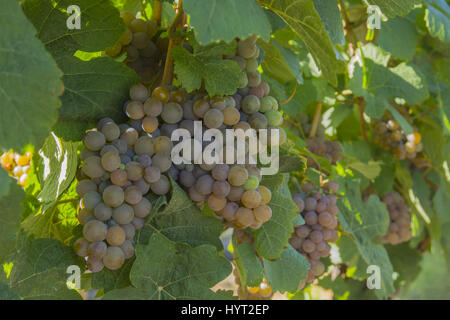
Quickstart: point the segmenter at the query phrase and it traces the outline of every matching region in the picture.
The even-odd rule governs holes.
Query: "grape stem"
[[[159,27],[161,26],[162,10],[162,5],[161,1],[157,0],[155,0],[154,3],[152,19],[158,26]]]
[[[182,4],[182,0],[178,0],[177,12],[173,22],[168,30],[169,43],[166,60],[164,70],[162,81],[162,85],[168,85],[172,83],[173,78],[173,74],[174,68],[173,59],[171,55],[172,48],[179,43],[179,39],[174,34],[177,28],[184,20],[184,12]]]
[[[311,129],[309,136],[309,138],[314,138],[316,134],[319,122],[321,115],[322,107],[323,103],[321,101],[317,102],[317,103],[315,112]]]

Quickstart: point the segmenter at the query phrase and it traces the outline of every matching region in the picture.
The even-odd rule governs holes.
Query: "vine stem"
[[[316,108],[312,125],[311,130],[309,136],[309,138],[314,138],[316,134],[319,122],[321,115],[322,107],[323,103],[320,101],[318,102],[317,103]]]
[[[171,57],[172,48],[177,44],[178,40],[175,36],[174,33],[179,25],[184,19],[184,13],[183,9],[182,0],[178,0],[177,12],[175,18],[168,30],[169,42],[167,54],[162,81],[161,82],[162,85],[168,85],[172,83],[173,78],[173,74],[174,68],[172,56]]]
[[[157,0],[155,0],[154,3],[152,19],[158,26],[159,27],[161,26],[162,12],[162,5],[161,1]]]
[[[358,100],[358,105],[360,117],[361,129],[363,139],[367,142],[368,142],[368,140],[366,130],[366,125],[364,117],[364,102],[365,102],[363,97],[359,97]]]

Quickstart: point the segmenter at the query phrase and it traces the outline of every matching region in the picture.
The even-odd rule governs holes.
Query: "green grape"
[[[207,201],[209,207],[214,211],[217,212],[225,208],[227,201],[225,197],[214,195],[216,194],[210,194]]]
[[[216,129],[223,125],[224,117],[221,111],[217,109],[210,109],[204,114],[204,118],[203,118],[205,126],[210,129],[214,128]]]
[[[111,185],[106,188],[103,193],[103,200],[105,204],[111,207],[116,208],[120,206],[123,203],[124,199],[124,193],[121,187],[115,185]]]
[[[110,219],[112,215],[112,209],[104,204],[105,203],[99,202],[101,203],[98,203],[94,210],[94,214],[96,218],[97,219],[101,221],[106,221]]]
[[[126,259],[128,259],[134,256],[135,252],[135,249],[132,241],[128,240],[125,240],[120,247],[124,253],[125,260]]]
[[[261,196],[261,204],[268,204],[270,202],[271,198],[271,192],[267,187],[263,186],[260,185],[258,189]]]
[[[228,181],[231,185],[236,187],[239,186],[243,186],[247,180],[248,178],[248,173],[246,169],[242,166],[236,165],[238,166],[234,166],[229,170],[228,177]]]
[[[149,184],[154,183],[155,183],[160,180],[161,174],[160,168],[155,166],[151,166],[147,168],[146,168],[144,172],[144,177],[145,181],[149,183]]]
[[[125,170],[119,169],[114,171],[113,171],[110,176],[110,179],[113,184],[122,187],[120,186],[124,186],[127,183],[128,179],[127,173]]]
[[[248,120],[249,123],[251,127],[257,130],[259,129],[263,129],[267,128],[268,124],[268,121],[266,117],[262,113],[256,112],[252,114],[251,114]]]
[[[97,205],[101,202],[102,199],[99,192],[94,191],[88,191],[84,196],[82,201],[85,208],[90,211],[93,211]]]
[[[154,155],[154,143],[153,138],[152,138],[148,136],[142,136],[137,139],[137,140],[134,146],[134,151],[137,155],[141,155],[146,154],[150,156]]]
[[[105,136],[106,141],[108,141],[110,142],[115,140],[119,138],[120,134],[120,130],[119,127],[113,122],[111,121],[104,124],[101,129],[102,134]]]
[[[140,101],[140,102],[144,102],[148,99],[149,95],[149,93],[146,87],[142,84],[135,84],[137,85],[133,85],[130,89],[129,92],[131,100]]]
[[[237,187],[233,186],[231,186],[230,191],[227,197],[230,201],[240,201],[241,198],[243,193],[245,192],[245,189],[241,186]]]
[[[113,247],[115,246],[111,247],[108,247],[105,255],[102,260],[105,267],[111,270],[116,270],[120,268],[123,264],[125,260],[124,253],[119,247]]]
[[[159,100],[155,98],[151,97],[146,100],[143,107],[144,111],[145,114],[151,117],[157,117],[162,113],[163,107],[163,103]]]
[[[122,227],[124,230],[126,235],[126,239],[129,240],[133,240],[135,235],[136,230],[134,226],[131,224],[125,224],[127,225],[122,225]]]
[[[159,136],[154,139],[154,147],[155,153],[163,153],[170,154],[171,151],[173,147],[173,143],[170,138],[169,138],[165,136]]]
[[[254,216],[252,210],[248,209],[248,208],[241,207],[236,211],[235,220],[236,222],[239,227],[244,228],[248,227],[254,224],[255,222]]]
[[[247,180],[243,186],[245,190],[255,190],[258,188],[259,184],[259,180],[257,176],[251,175],[250,175]]]
[[[95,242],[102,241],[106,238],[107,228],[107,227],[103,222],[96,220],[91,220],[84,225],[83,230],[83,235],[85,239],[91,242]]]
[[[159,123],[157,118],[156,117],[152,117],[148,116],[142,119],[142,127],[144,131],[148,133],[152,133],[158,129],[158,127]]]
[[[105,137],[102,132],[96,131],[89,131],[84,135],[83,142],[84,145],[88,150],[93,151],[99,151],[105,145],[106,141]]]
[[[144,177],[144,170],[141,164],[135,161],[130,161],[132,162],[127,163],[125,167],[125,169],[127,173],[128,179],[131,181],[137,181]]]
[[[173,102],[169,102],[164,105],[162,110],[161,117],[166,123],[173,124],[177,123],[181,121],[183,116],[183,110],[180,104]]]
[[[171,158],[169,153],[165,153],[161,152],[156,154],[152,157],[152,166],[159,168],[161,173],[165,172],[169,170],[172,164]]]
[[[254,190],[248,190],[244,192],[241,198],[241,201],[244,206],[249,209],[253,209],[257,207],[261,204],[261,196],[258,191]]]
[[[107,233],[106,238],[107,243],[112,246],[120,246],[125,240],[126,235],[124,230],[119,226],[113,226],[108,229]]]
[[[134,212],[134,216],[138,217],[139,218],[146,218],[150,213],[152,209],[152,205],[148,199],[146,198],[142,198],[141,201],[133,205]]]
[[[104,154],[101,158],[101,163],[103,168],[107,171],[112,172],[118,169],[120,165],[121,161],[119,155],[113,151],[109,151]]]
[[[272,127],[278,127],[283,123],[283,119],[281,113],[277,111],[273,110],[272,110],[265,112],[265,115],[268,121],[268,125]]]
[[[199,118],[203,118],[204,114],[210,109],[210,106],[207,100],[205,99],[201,99],[197,101],[196,101],[193,106],[193,112],[195,116]]]
[[[128,117],[134,120],[138,120],[142,119],[145,115],[142,102],[138,101],[131,101],[126,107],[126,113]]]
[[[112,217],[116,223],[120,224],[121,225],[126,225],[132,222],[134,215],[134,211],[132,207],[125,203],[123,203],[123,204],[113,210]]]
[[[76,191],[79,197],[83,197],[87,192],[92,191],[97,191],[97,186],[93,181],[88,179],[83,179],[85,180],[78,181],[77,188],[76,186]]]
[[[170,189],[170,184],[169,180],[165,175],[161,175],[160,179],[157,182],[153,183],[150,184],[150,187],[153,192],[158,195],[164,195],[168,193]]]
[[[273,110],[277,111],[278,109],[278,102],[274,97],[270,96],[266,96],[261,99],[261,105],[260,112],[265,113],[271,110]]]
[[[90,243],[87,251],[89,257],[92,258],[101,259],[105,255],[107,250],[107,246],[105,242],[101,241],[98,242]]]
[[[89,243],[86,239],[82,238],[80,238],[76,240],[74,244],[74,249],[76,254],[81,257],[85,257],[88,255],[88,251]]]
[[[142,193],[140,189],[136,186],[131,186],[127,188],[124,193],[124,198],[127,203],[131,205],[134,205],[138,203],[142,200]]]
[[[234,107],[226,107],[223,111],[222,109],[223,118],[223,122],[225,125],[232,126],[238,123],[240,119],[240,115],[239,110]]]
[[[272,211],[270,207],[264,204],[263,204],[253,209],[253,213],[256,221],[263,223],[264,223],[270,220],[272,216]]]
[[[215,181],[212,187],[212,191],[216,196],[225,197],[229,194],[231,188],[230,184],[226,181]]]
[[[260,107],[260,102],[259,98],[253,95],[247,95],[242,101],[241,107],[243,111],[247,114],[252,114],[259,111]]]

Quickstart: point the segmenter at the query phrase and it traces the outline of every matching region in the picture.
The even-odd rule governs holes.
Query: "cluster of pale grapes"
[[[166,195],[170,190],[170,183],[167,174],[171,164],[169,152],[171,147],[170,140],[163,138],[155,138],[126,124],[118,125],[108,118],[99,120],[97,129],[86,132],[83,141],[85,148],[81,153],[82,164],[81,171],[77,174],[78,181],[77,192],[81,199],[78,219],[83,228],[83,237],[77,240],[74,245],[77,254],[87,258],[87,266],[93,272],[99,272],[105,267],[112,270],[120,268],[126,259],[131,258],[134,254],[134,238],[136,231],[144,227],[146,217],[150,214],[152,207],[151,203],[145,196],[150,191],[158,195]],[[140,86],[130,88],[132,97],[140,90]]]
[[[423,147],[421,140],[421,135],[413,125],[413,132],[406,135],[405,133],[396,120],[392,117],[391,113],[386,112],[381,119],[377,119],[372,122],[372,127],[373,129],[375,142],[384,149],[393,152],[394,158],[399,160],[408,159],[412,161],[420,167],[425,164],[420,160],[425,160],[421,154]],[[404,119],[409,120],[407,114],[406,114]],[[417,161],[413,160],[420,159]]]
[[[341,149],[339,143],[335,141],[328,140],[325,135],[325,129],[322,125],[318,125],[317,130],[315,137],[311,138],[307,138],[306,142],[308,150],[314,154],[318,156],[326,158],[334,165],[341,159],[340,155]],[[308,115],[304,114],[300,114],[298,117],[299,122],[305,135],[308,136],[310,132],[311,128],[311,122]],[[308,167],[315,167],[316,165],[315,161],[310,157],[308,157],[307,161]]]
[[[410,224],[410,215],[409,208],[405,202],[403,198],[398,192],[394,191],[390,191],[384,195],[382,200],[386,205],[390,218],[390,222],[388,230],[385,236],[381,239],[383,243],[389,243],[392,245],[396,245],[405,242],[409,241],[411,239]]]
[[[338,191],[338,184],[333,181],[329,181],[318,190],[309,182],[304,182],[301,188],[303,192],[293,194],[292,198],[298,207],[299,211],[306,224],[297,226],[289,241],[294,248],[308,259],[311,267],[305,282],[310,282],[325,271],[325,266],[319,259],[329,257],[330,251],[329,242],[336,242],[338,239],[338,233],[336,229],[338,225],[337,215],[338,213],[336,192]]]
[[[259,49],[256,44],[256,36],[238,42],[237,56],[227,58],[235,60],[242,67],[245,80],[235,95],[209,97],[201,93],[188,94],[182,89],[173,86],[157,87],[151,92],[143,85],[134,85],[130,101],[126,103],[124,109],[130,120],[130,125],[138,131],[151,135],[155,142],[155,150],[163,149],[170,158],[170,151],[178,142],[172,143],[170,138],[173,131],[179,128],[186,129],[194,137],[194,121],[201,122],[203,132],[208,129],[220,129],[223,133],[227,129],[269,129],[278,127],[282,122],[282,116],[278,109],[278,101],[270,95],[270,86],[261,80],[261,75],[257,69],[259,64],[256,59]],[[221,163],[214,164],[167,164],[163,172],[168,171],[172,178],[184,188],[192,200],[201,206],[205,203],[219,216],[239,229],[249,227],[256,229],[271,218],[272,212],[268,204],[271,199],[270,189],[259,185],[262,177],[260,169],[254,164],[241,165],[233,163],[226,164],[226,152],[222,153]],[[280,144],[286,140],[285,130],[280,130]],[[246,144],[246,160],[248,160],[250,150]],[[236,147],[232,152],[236,155]],[[223,150],[228,151],[226,145]],[[267,142],[270,147],[271,140]]]
[[[233,268],[233,273],[235,281],[238,287],[238,296],[240,300],[270,300],[273,295],[273,291],[271,286],[267,283],[267,279],[265,277],[259,286],[253,287],[245,286],[245,288],[242,286],[239,274],[238,273],[237,268]]]
[[[140,77],[142,82],[148,84],[152,83],[158,74],[158,70],[164,65],[164,54],[167,50],[168,42],[168,38],[159,38],[158,33],[158,26],[154,21],[138,18],[133,14],[127,11],[125,11],[120,14],[127,27],[126,31],[118,41],[113,46],[106,49],[105,52],[108,56],[117,57],[125,53],[126,55],[125,63],[131,68],[135,70]]]
[[[15,178],[20,186],[25,187],[31,167],[32,153],[28,152],[22,155],[16,152],[4,152],[0,157],[0,163],[3,169],[7,171],[9,175]]]

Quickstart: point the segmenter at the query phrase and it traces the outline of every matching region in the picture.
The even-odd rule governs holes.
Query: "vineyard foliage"
[[[0,299],[86,299],[93,292],[101,299],[249,299],[255,298],[324,299],[450,298],[450,6],[446,0],[92,0],[1,0],[0,39],[0,147],[1,151],[0,192]],[[84,133],[96,127],[102,131],[101,118],[119,125],[121,135],[146,121],[156,121],[156,127],[144,131],[154,133],[169,130],[172,114],[135,117],[128,101],[138,94],[129,91],[136,83],[145,83],[145,98],[168,94],[177,101],[177,94],[192,99],[193,119],[202,118],[209,128],[207,116],[196,113],[205,101],[232,109],[239,103],[241,120],[257,125],[282,128],[286,139],[280,145],[280,172],[233,185],[231,178],[216,187],[246,190],[239,209],[221,203],[222,198],[193,193],[189,178],[199,179],[206,169],[169,169],[164,177],[168,192],[160,192],[146,172],[140,176],[146,200],[151,209],[131,224],[134,233],[127,240],[134,252],[116,268],[89,258],[87,265],[77,245],[88,245],[82,212],[90,212],[87,197],[80,197],[79,182],[89,176],[86,161],[93,158],[89,142]],[[131,164],[145,161],[133,141],[121,156],[121,170],[131,176]],[[136,18],[147,23],[148,42],[139,48],[140,25],[129,22]],[[78,266],[81,276],[80,287],[67,286],[71,266]],[[270,105],[271,110],[249,111],[255,99]],[[69,7],[75,5],[80,9],[79,28],[68,28],[77,18]],[[375,276],[380,286],[369,289],[366,279]],[[246,212],[254,213],[253,223],[243,223]],[[226,279],[237,279],[234,288],[223,284]],[[101,263],[100,272],[91,272],[94,263]],[[256,205],[249,204],[251,197],[260,197]],[[105,203],[105,187],[98,183]],[[117,248],[107,234],[109,248]],[[209,177],[211,185],[223,180]],[[226,218],[229,210],[238,218]],[[131,60],[135,49],[139,60]]]

